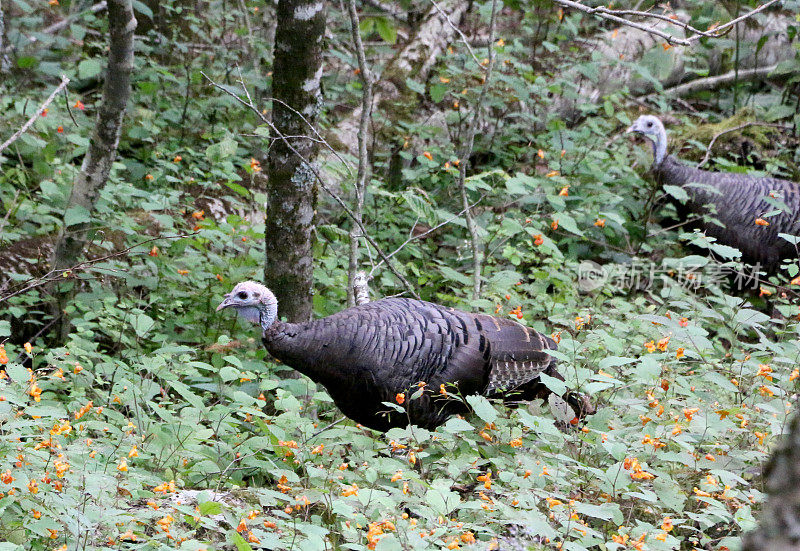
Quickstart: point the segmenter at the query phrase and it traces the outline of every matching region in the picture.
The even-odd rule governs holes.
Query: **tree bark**
[[[284,140],[277,140],[270,149],[268,159],[268,198],[265,238],[266,257],[265,280],[278,299],[282,314],[292,323],[311,319],[312,309],[313,267],[311,249],[317,193],[314,171],[288,148]],[[317,152],[317,142],[306,137],[311,134],[310,126],[315,124],[321,102],[322,50],[325,27],[325,0],[278,0],[272,87],[273,104],[272,115],[274,126],[285,136],[304,136],[300,138],[290,138],[293,147],[304,159],[313,159]]]
[[[788,432],[779,446],[774,452],[765,469],[764,475],[766,489],[769,497],[760,515],[760,522],[758,528],[746,534],[743,539],[743,551],[800,551],[800,415],[796,414],[790,422]]]
[[[10,69],[10,60],[6,52],[5,24],[5,20],[2,0],[0,0],[0,74],[5,73]]]
[[[91,219],[98,196],[107,181],[116,154],[122,127],[122,122],[131,91],[130,77],[134,59],[134,32],[136,24],[131,0],[108,0],[109,31],[109,57],[102,98],[89,147],[76,180],[73,185],[65,213],[62,227],[55,245],[51,265],[56,270],[66,269],[75,263],[83,253],[91,226]],[[61,293],[56,299],[58,312],[62,312],[68,296]]]

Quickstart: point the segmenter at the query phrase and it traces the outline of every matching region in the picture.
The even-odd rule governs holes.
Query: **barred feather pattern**
[[[439,425],[451,415],[465,412],[467,408],[457,395],[483,394],[489,396],[529,399],[546,396],[550,392],[539,380],[540,373],[545,373],[563,380],[556,370],[556,361],[547,351],[556,349],[556,343],[551,339],[514,321],[481,314],[473,314],[423,301],[401,298],[389,298],[353,307],[325,318],[302,324],[275,323],[263,333],[264,346],[274,357],[324,386],[345,415],[366,426],[383,431],[410,423],[429,428]],[[406,416],[391,410],[383,402],[395,402],[398,392],[408,397],[420,388],[423,382],[425,390],[419,398],[405,401]],[[584,402],[575,409],[578,416],[591,412],[577,411],[589,402]]]
[[[685,208],[697,214],[711,213],[707,205],[713,205],[715,212],[710,214],[723,225],[710,221],[702,223],[702,229],[721,243],[739,249],[745,262],[760,265],[769,270],[776,269],[782,258],[797,258],[798,251],[794,244],[782,238],[778,234],[800,235],[800,185],[790,181],[767,177],[755,177],[742,174],[714,172],[697,169],[683,164],[672,156],[667,156],[663,162],[653,167],[653,172],[660,184],[679,186],[686,190],[690,199]],[[770,225],[757,225],[754,220],[778,209],[766,200],[771,197],[786,204],[781,213],[764,218]]]

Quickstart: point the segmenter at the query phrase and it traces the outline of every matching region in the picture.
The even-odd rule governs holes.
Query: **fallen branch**
[[[679,97],[685,96],[700,91],[710,90],[736,82],[749,81],[753,81],[766,77],[776,69],[778,65],[770,65],[772,66],[739,70],[738,73],[734,70],[717,76],[701,78],[663,90],[659,95],[665,95]],[[642,99],[654,96],[656,94],[649,94],[641,97]]]
[[[59,85],[41,105],[28,121],[16,132],[0,146],[0,153],[6,149],[31,127],[41,114],[54,100],[58,93],[66,87],[71,80],[63,74],[62,79]]]
[[[735,132],[751,126],[765,126],[774,128],[787,129],[785,125],[773,123],[760,122],[756,121],[751,121],[726,130],[721,131],[714,135],[706,148],[706,152],[703,158],[696,166],[696,168],[700,168],[709,161],[713,147],[716,142],[720,137],[729,133]]]
[[[419,299],[418,295],[407,280],[388,260],[386,255],[371,236],[367,232],[363,224],[358,221],[354,213],[347,205],[330,187],[320,173],[316,166],[303,156],[297,150],[272,122],[251,101],[246,101],[223,86],[217,83],[201,71],[201,73],[209,82],[213,86],[234,98],[238,102],[254,112],[261,121],[268,126],[273,133],[283,140],[289,150],[304,162],[314,175],[322,189],[332,197],[352,220],[357,224],[367,242],[374,248],[380,257],[386,261],[387,267],[401,282],[406,289],[414,298]]]

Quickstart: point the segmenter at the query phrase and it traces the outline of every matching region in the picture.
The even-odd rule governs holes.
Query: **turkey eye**
[[[648,127],[652,127],[653,124],[652,121],[649,121],[647,124]]]
[[[243,300],[247,298],[247,293],[243,291],[242,291],[237,294],[238,299],[243,299]]]

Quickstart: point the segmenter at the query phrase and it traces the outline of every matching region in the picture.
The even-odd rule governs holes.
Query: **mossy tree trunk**
[[[122,128],[122,122],[131,91],[130,77],[134,60],[134,32],[136,24],[131,0],[108,0],[109,33],[109,56],[102,98],[90,143],[79,173],[73,185],[65,212],[63,224],[55,245],[51,265],[54,270],[66,270],[77,263],[83,255],[92,225],[91,219],[99,193],[105,185],[115,158]],[[72,294],[68,289],[55,289],[56,314],[62,313]],[[62,333],[68,324],[62,323]]]
[[[764,476],[766,490],[769,496],[760,514],[758,528],[744,535],[743,551],[800,551],[800,416],[796,413],[790,422],[789,429],[782,442],[774,452],[765,469]]]
[[[272,119],[276,128],[288,140],[279,139],[274,142],[268,154],[268,198],[265,237],[266,260],[265,271],[266,282],[278,299],[281,314],[293,322],[305,321],[311,318],[313,280],[312,245],[317,189],[314,174],[309,164],[317,154],[317,142],[306,137],[312,135],[310,125],[315,125],[321,103],[322,49],[326,21],[324,0],[278,0],[272,87]]]

